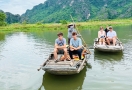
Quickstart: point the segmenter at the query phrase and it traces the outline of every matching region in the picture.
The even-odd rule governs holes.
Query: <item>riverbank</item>
[[[0,31],[20,31],[35,30],[67,30],[67,25],[72,22],[68,22],[68,24],[54,23],[43,24],[39,23],[33,24],[21,24],[17,23],[13,24],[8,24],[10,25],[0,27]],[[132,19],[118,19],[120,20],[116,20],[102,21],[93,21],[81,22],[77,22],[76,24],[78,29],[81,30],[85,29],[98,28],[101,26],[106,27],[107,25],[112,26],[121,26],[128,25],[132,25]]]

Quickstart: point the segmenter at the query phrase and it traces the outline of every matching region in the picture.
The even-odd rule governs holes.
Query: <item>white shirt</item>
[[[113,37],[117,36],[116,32],[114,31],[111,32],[110,30],[107,34],[107,37],[113,38]]]

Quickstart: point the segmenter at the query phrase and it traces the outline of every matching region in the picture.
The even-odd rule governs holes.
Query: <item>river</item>
[[[114,29],[117,33],[118,34],[118,38],[122,41],[124,47],[124,51],[121,53],[103,53],[94,51],[93,46],[93,41],[97,36],[97,34],[98,30],[90,29],[82,30],[80,31],[82,35],[89,47],[92,54],[91,55],[88,61],[88,63],[84,70],[78,74],[69,76],[60,76],[52,75],[43,71],[42,70],[38,72],[37,69],[48,57],[48,56],[53,50],[54,45],[54,41],[57,36],[56,37],[57,32],[61,32],[65,33],[65,38],[67,35],[67,31],[60,30],[60,31],[56,30],[52,31],[40,30],[29,32],[8,32],[0,31],[0,90],[131,90],[132,88],[132,34],[132,26],[116,26],[118,27],[114,27]]]

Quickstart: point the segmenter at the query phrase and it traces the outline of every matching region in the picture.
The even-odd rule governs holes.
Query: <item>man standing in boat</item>
[[[72,35],[72,37],[70,41],[70,47],[69,54],[71,59],[73,59],[73,54],[78,54],[80,61],[82,58],[81,59],[82,51],[82,43],[81,39],[77,37],[77,33],[75,32],[73,32]]]
[[[58,37],[55,41],[54,55],[55,61],[56,63],[58,61],[58,57],[57,54],[63,54],[64,53],[65,60],[67,57],[67,51],[66,44],[66,40],[67,39],[63,38],[63,33],[58,33],[57,35]]]
[[[117,35],[116,33],[113,29],[111,25],[109,28],[110,31],[107,33],[107,37],[106,40],[109,46],[111,41],[113,44],[114,47],[116,43]]]
[[[72,33],[75,32],[77,32],[75,28],[75,24],[69,24],[68,27],[68,45],[70,45],[70,41],[72,37]]]

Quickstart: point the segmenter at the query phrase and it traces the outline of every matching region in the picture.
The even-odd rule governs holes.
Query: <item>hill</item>
[[[9,12],[5,12],[1,10],[0,11],[1,12],[2,12],[6,14],[6,20],[5,20],[8,24],[15,23],[19,23],[21,20],[21,16],[18,14],[15,15]]]
[[[40,4],[33,7],[33,9],[29,10],[27,10],[21,17],[23,22],[24,19],[30,23],[43,22],[41,23],[50,22],[59,22],[61,20],[65,20],[70,21],[70,15],[72,15],[76,21],[85,21],[91,19],[96,19],[100,20],[109,19],[126,18],[128,18],[132,17],[132,0],[48,0],[45,2]]]

